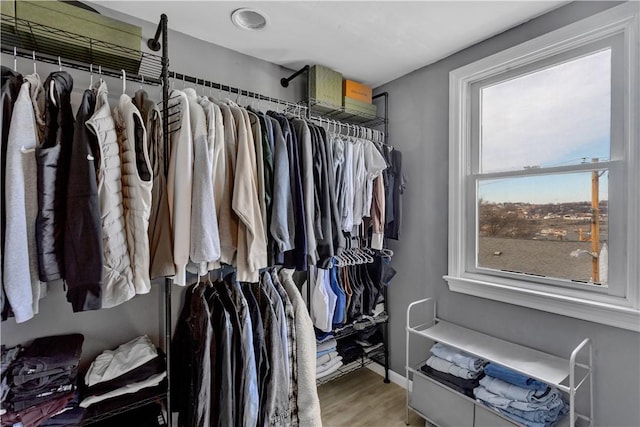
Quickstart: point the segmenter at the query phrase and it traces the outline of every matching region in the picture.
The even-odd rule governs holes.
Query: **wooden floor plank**
[[[382,377],[374,372],[365,368],[323,385],[318,390],[321,404],[323,427],[405,427],[406,407],[406,393],[404,389],[393,383],[385,384]],[[419,416],[410,411],[409,426],[414,427],[422,427],[426,424]]]

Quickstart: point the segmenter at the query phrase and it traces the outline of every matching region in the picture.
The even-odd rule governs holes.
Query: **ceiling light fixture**
[[[249,8],[242,8],[234,10],[231,15],[231,19],[234,24],[238,27],[242,29],[251,30],[260,30],[266,27],[267,23],[267,17],[261,12],[255,9]]]

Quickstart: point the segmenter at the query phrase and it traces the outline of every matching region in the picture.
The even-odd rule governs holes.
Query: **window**
[[[640,150],[638,138],[639,97],[638,76],[638,4],[630,2],[453,71],[450,75],[450,179],[449,272],[445,277],[451,290],[640,331],[640,270],[637,265],[640,257]]]

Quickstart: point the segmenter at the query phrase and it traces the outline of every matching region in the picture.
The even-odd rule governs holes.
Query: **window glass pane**
[[[611,49],[602,51],[490,86],[481,89],[480,134],[480,173],[577,164],[594,159],[608,160],[610,156],[611,67]]]
[[[608,170],[600,171],[485,180],[478,180],[477,267],[508,271],[582,282],[595,282],[606,285],[608,273],[607,249],[605,244],[608,238]],[[598,254],[597,258],[592,257],[592,253]],[[597,236],[594,243],[591,236]],[[597,213],[593,206],[598,206]]]

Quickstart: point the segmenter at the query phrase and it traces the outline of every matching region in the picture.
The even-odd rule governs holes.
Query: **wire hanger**
[[[14,45],[13,54],[13,71],[16,72],[17,72],[17,49]]]
[[[124,69],[121,70],[122,74],[122,94],[125,94],[126,92],[126,73]]]
[[[89,88],[90,90],[93,86],[93,64],[90,64],[90,83]]]
[[[62,65],[60,56],[58,56],[58,59],[59,71],[62,71]]]
[[[36,74],[36,56],[35,51],[32,51],[32,55],[33,63],[34,74]]]

